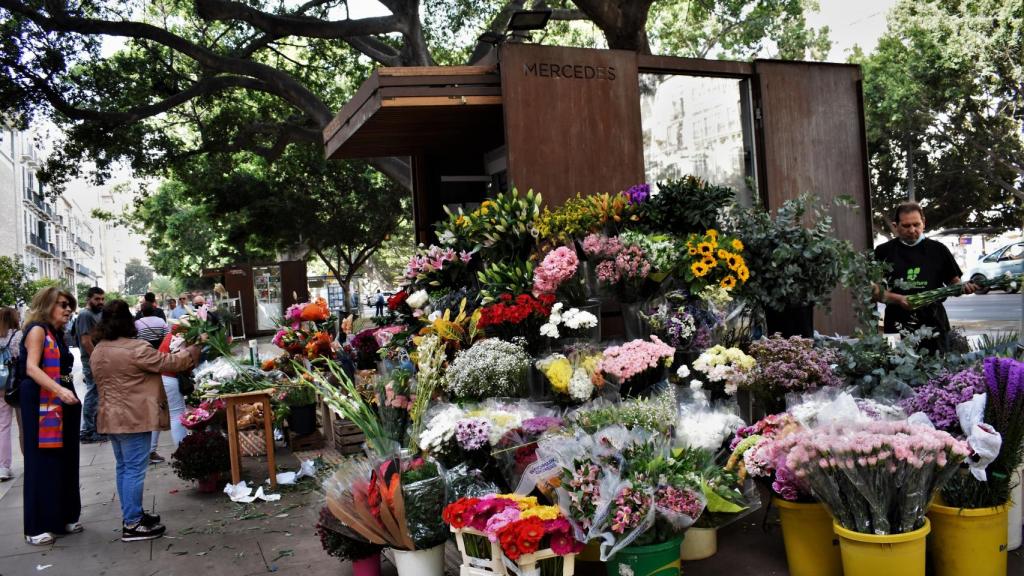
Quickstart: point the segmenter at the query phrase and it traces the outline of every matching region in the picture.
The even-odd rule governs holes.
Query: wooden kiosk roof
[[[802,193],[817,194],[821,206],[829,208],[837,235],[863,250],[871,245],[872,229],[861,70],[858,65],[766,60],[738,62],[641,55],[634,52],[504,43],[499,49],[497,66],[380,68],[369,77],[323,132],[326,158],[410,157],[417,242],[430,242],[431,223],[443,216],[442,204],[473,201],[460,195],[469,182],[501,182],[540,192],[547,204],[558,205],[577,194],[621,191],[646,179],[640,88],[642,74],[705,76],[737,79],[744,122],[745,168],[755,177],[758,199],[765,208],[774,209]],[[815,326],[824,333],[849,333],[855,323],[846,293],[835,297],[830,317],[819,311]],[[851,197],[860,207],[856,212],[834,205],[837,197]]]
[[[502,110],[501,81],[495,66],[462,66],[458,67],[402,67],[380,68],[371,75],[325,129],[323,133],[327,158],[353,158],[387,156],[410,156],[430,148],[494,146],[493,140],[502,136]]]

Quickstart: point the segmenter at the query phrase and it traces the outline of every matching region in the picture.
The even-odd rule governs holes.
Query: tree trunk
[[[906,169],[906,188],[908,201],[916,201],[914,183],[914,167],[913,138],[909,129],[904,131],[904,142]]]

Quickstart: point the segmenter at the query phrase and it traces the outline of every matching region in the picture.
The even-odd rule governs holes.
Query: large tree
[[[863,65],[866,115],[876,226],[887,232],[886,221],[897,203],[911,198],[926,203],[930,228],[979,227],[1002,229],[1020,227],[1024,202],[1024,3],[1019,0],[902,0],[888,16],[888,28],[872,55],[856,54],[853,59]]]
[[[149,285],[154,276],[154,270],[144,265],[139,259],[133,258],[128,261],[125,265],[125,276],[123,289],[126,293],[136,295],[146,293],[149,289]]]
[[[476,39],[484,29],[503,34],[512,11],[526,7],[549,7],[555,21],[544,42],[593,42],[567,28],[567,22],[592,21],[612,48],[648,51],[653,43],[665,52],[692,56],[753,54],[768,43],[778,47],[774,54],[786,57],[820,52],[821,36],[806,29],[802,13],[813,0],[534,0],[381,0],[387,15],[351,19],[345,0],[309,0],[300,4],[278,0],[76,0],[0,0],[0,101],[23,120],[47,116],[65,131],[65,141],[58,143],[42,175],[56,185],[77,171],[83,160],[92,160],[100,178],[121,160],[140,174],[161,174],[167,167],[204,154],[247,151],[275,160],[293,143],[320,144],[322,129],[372,67],[472,63],[486,59],[492,46]],[[374,165],[405,186],[410,180],[403,159],[375,159]],[[103,39],[121,39],[123,48],[104,58]]]
[[[145,197],[126,218],[146,240],[148,253],[158,272],[179,277],[193,276],[203,267],[222,266],[230,261],[271,260],[279,253],[318,258],[339,281],[348,307],[352,279],[398,229],[407,229],[411,210],[408,193],[363,162],[339,162],[325,160],[320,149],[309,145],[292,146],[273,164],[256,155],[244,153],[210,156],[174,170],[174,178],[164,183],[155,194]],[[176,204],[183,210],[166,209]]]

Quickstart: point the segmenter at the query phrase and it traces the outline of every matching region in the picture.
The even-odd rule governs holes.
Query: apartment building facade
[[[48,197],[46,189],[35,174],[44,160],[29,131],[22,131],[0,124],[0,254],[18,258],[27,265],[34,279],[48,278],[59,279],[69,286],[84,282],[94,286],[101,275],[99,267],[103,260],[97,248],[98,227],[102,225],[83,210],[75,200],[64,195],[55,199]]]

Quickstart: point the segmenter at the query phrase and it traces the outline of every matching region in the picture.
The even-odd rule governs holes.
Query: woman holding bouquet
[[[161,537],[166,530],[158,517],[143,512],[142,501],[145,475],[149,462],[151,435],[153,431],[170,429],[168,402],[160,373],[184,371],[194,366],[201,351],[195,344],[179,352],[170,354],[158,351],[146,342],[138,339],[134,320],[126,302],[115,300],[106,305],[94,338],[98,342],[91,356],[92,369],[99,393],[98,431],[109,435],[117,464],[117,489],[123,516],[122,541],[150,540]]]

